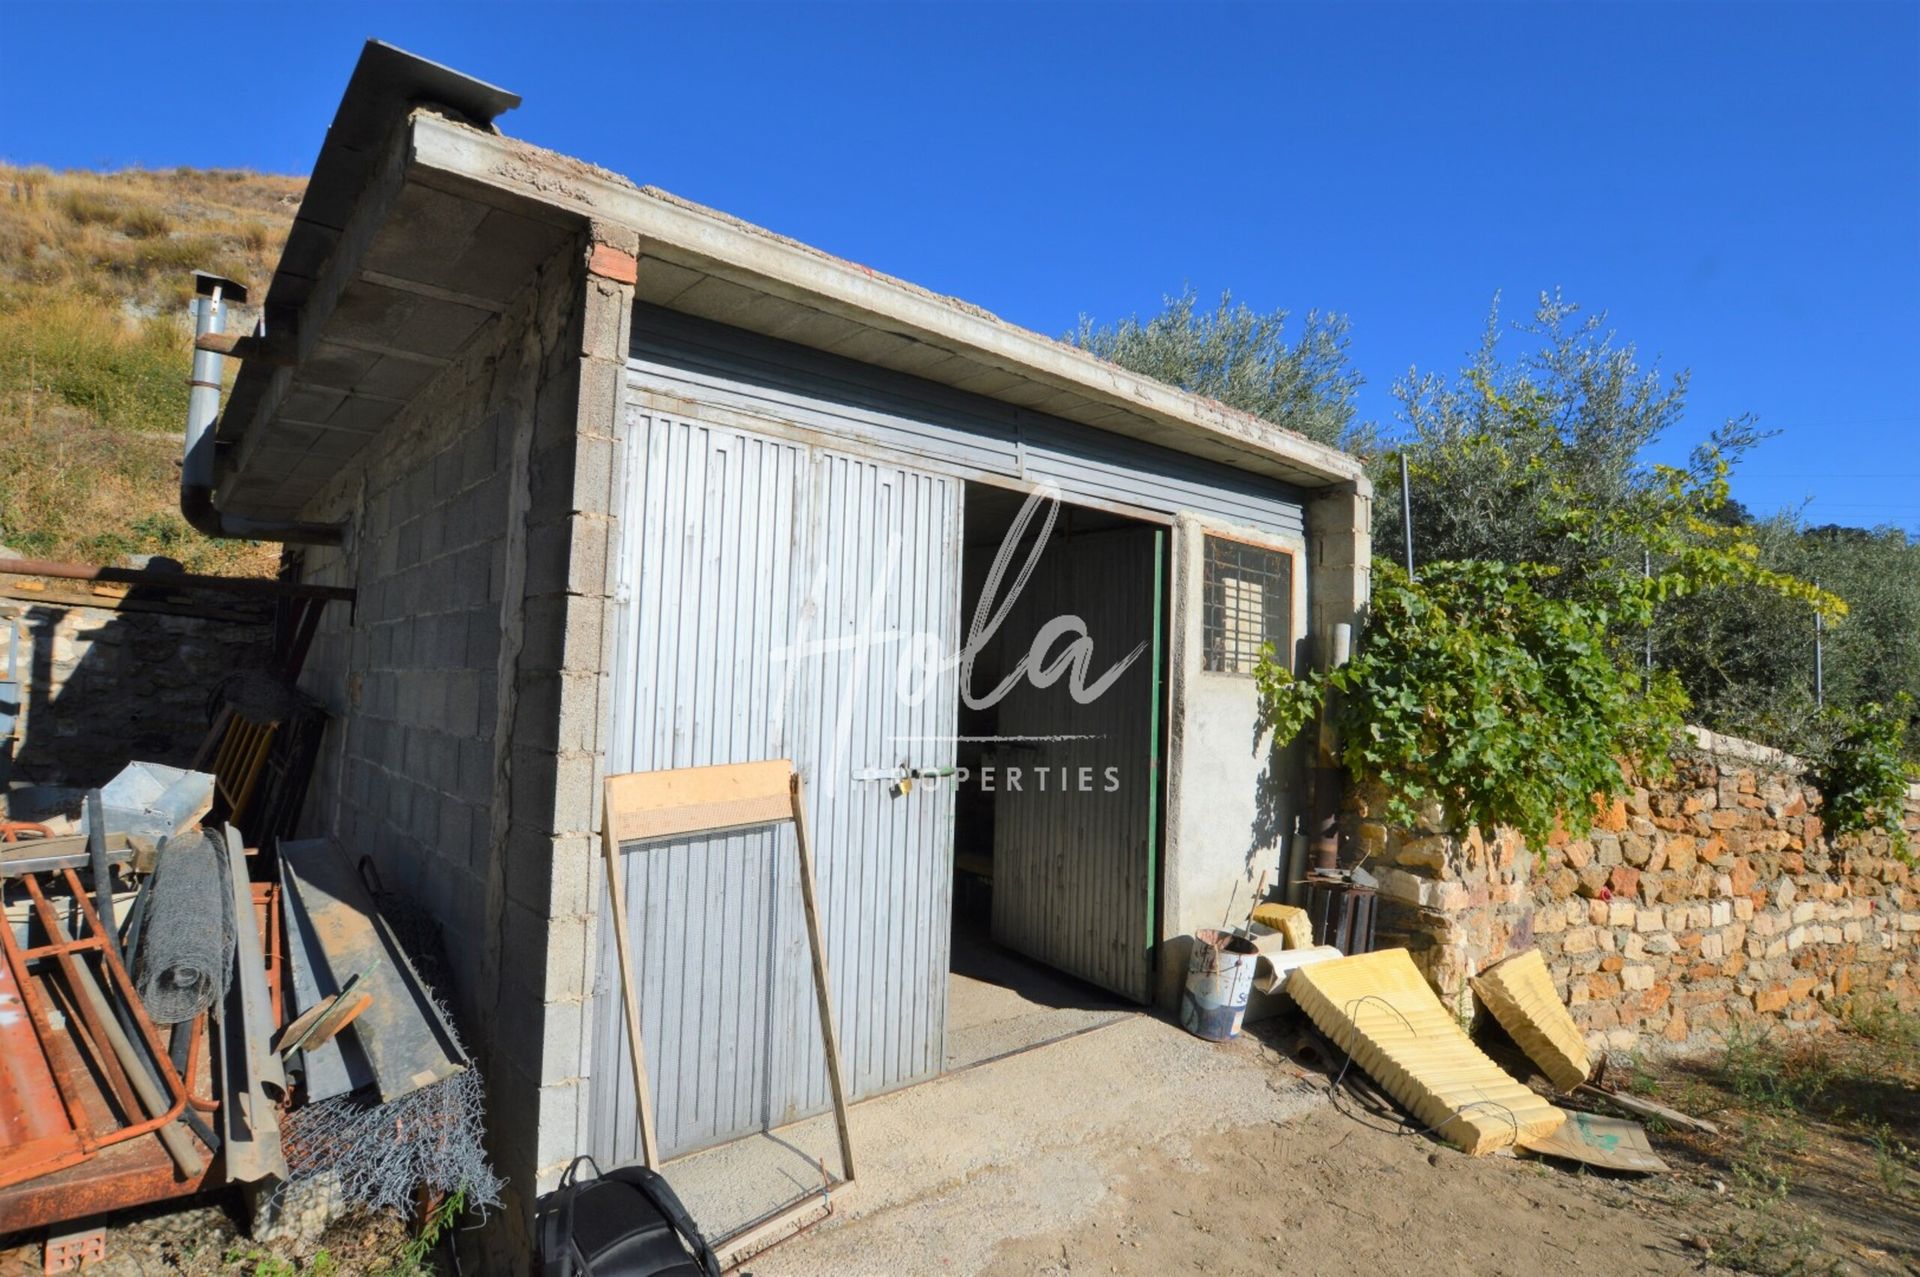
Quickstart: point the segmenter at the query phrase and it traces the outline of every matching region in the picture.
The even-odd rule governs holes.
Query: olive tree
[[[1145,320],[1136,316],[1100,325],[1083,315],[1068,341],[1104,359],[1160,381],[1215,399],[1326,444],[1362,450],[1368,433],[1355,425],[1354,397],[1362,382],[1349,361],[1347,321],[1342,316],[1310,310],[1290,338],[1288,310],[1259,313],[1223,292],[1217,306],[1204,310],[1192,288],[1166,298],[1163,311]]]

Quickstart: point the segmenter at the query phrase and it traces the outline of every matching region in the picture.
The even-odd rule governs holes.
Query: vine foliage
[[[1663,766],[1682,726],[1686,699],[1672,676],[1657,671],[1647,685],[1615,655],[1608,632],[1639,603],[1633,596],[1555,598],[1537,588],[1553,568],[1471,561],[1429,565],[1417,583],[1393,565],[1376,562],[1370,615],[1353,659],[1336,669],[1296,678],[1270,658],[1256,672],[1268,718],[1279,740],[1289,740],[1325,705],[1335,721],[1347,769],[1385,789],[1388,821],[1411,826],[1420,807],[1438,801],[1456,818],[1483,830],[1509,825],[1540,848],[1557,825],[1579,836],[1591,828],[1595,797],[1611,800],[1627,788],[1620,760],[1632,758],[1651,774]]]

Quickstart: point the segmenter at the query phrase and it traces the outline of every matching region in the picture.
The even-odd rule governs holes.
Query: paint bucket
[[[1182,1027],[1204,1039],[1222,1042],[1236,1037],[1240,1031],[1259,957],[1252,941],[1238,934],[1208,928],[1196,932],[1180,1013]]]

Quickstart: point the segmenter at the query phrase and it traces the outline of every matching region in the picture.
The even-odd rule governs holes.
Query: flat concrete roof
[[[637,298],[1310,488],[1349,483],[1364,474],[1358,459],[1262,419],[1136,374],[987,312],[572,158],[502,136],[490,124],[519,98],[377,42],[368,42],[329,134],[265,304],[267,341],[253,344],[219,424],[219,504],[232,514],[295,517],[326,483],[504,311],[533,278],[535,267],[595,222],[640,235]]]

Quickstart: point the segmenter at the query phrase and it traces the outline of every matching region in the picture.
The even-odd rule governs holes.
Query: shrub
[[[1614,612],[1595,601],[1545,597],[1535,586],[1552,568],[1465,561],[1429,565],[1417,583],[1392,565],[1377,563],[1371,612],[1353,660],[1338,669],[1297,680],[1269,658],[1257,673],[1269,717],[1280,739],[1290,739],[1331,693],[1330,708],[1343,738],[1344,762],[1354,774],[1384,787],[1389,821],[1412,825],[1421,806],[1437,800],[1458,818],[1484,831],[1511,825],[1540,850],[1560,823],[1578,836],[1592,827],[1594,797],[1612,799],[1627,789],[1620,761],[1633,759],[1649,774],[1660,771],[1681,728],[1684,698],[1670,675],[1656,674],[1646,686],[1614,657],[1607,636]]]
[[[1812,778],[1826,800],[1825,823],[1831,833],[1882,831],[1888,836],[1893,852],[1904,859],[1911,859],[1904,820],[1909,778],[1905,758],[1907,726],[1913,699],[1902,692],[1890,707],[1871,702],[1858,710],[1840,713],[1837,721],[1842,725],[1837,741],[1812,760]]]
[[[59,209],[72,221],[82,226],[95,225],[109,225],[117,221],[120,215],[120,205],[114,198],[101,192],[81,188],[68,191],[61,196],[58,202]]]
[[[142,205],[129,208],[121,216],[118,223],[121,230],[129,236],[138,239],[148,239],[166,235],[172,230],[172,220],[161,209]]]

